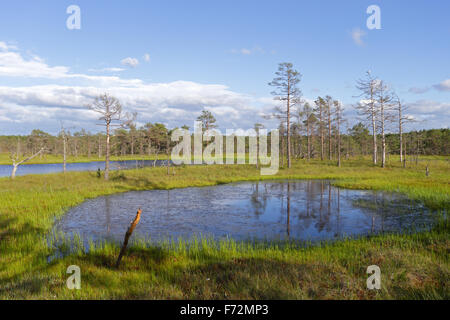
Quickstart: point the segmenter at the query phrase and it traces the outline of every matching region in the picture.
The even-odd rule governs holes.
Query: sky
[[[312,101],[318,96],[330,95],[344,103],[346,115],[353,124],[359,120],[352,106],[359,101],[355,83],[368,70],[391,86],[409,108],[408,112],[418,120],[410,129],[448,128],[450,118],[450,1],[377,0],[315,1],[212,0],[206,1],[150,1],[16,0],[0,2],[0,135],[27,134],[34,129],[40,129],[56,135],[62,124],[73,131],[83,128],[94,133],[100,130],[96,114],[85,107],[98,95],[106,92],[118,98],[126,112],[138,112],[138,126],[148,122],[161,122],[170,127],[186,125],[193,127],[194,121],[204,108],[215,115],[220,129],[251,129],[256,122],[265,124],[267,128],[276,128],[274,121],[265,120],[263,116],[271,113],[277,103],[270,94],[273,89],[267,84],[272,80],[280,62],[291,62],[302,75],[299,85],[305,101]],[[380,9],[380,29],[369,29],[367,7],[377,5]],[[80,7],[80,28],[68,29],[67,22],[73,12],[66,13],[71,4]]]

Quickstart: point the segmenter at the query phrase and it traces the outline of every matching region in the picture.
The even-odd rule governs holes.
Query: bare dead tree
[[[280,63],[278,70],[275,74],[277,76],[269,84],[277,89],[271,93],[274,95],[274,100],[280,101],[284,103],[284,105],[278,106],[272,116],[286,123],[287,137],[287,165],[289,169],[291,166],[291,142],[290,138],[291,132],[291,125],[290,123],[291,117],[297,105],[301,103],[301,92],[297,85],[300,81],[301,75],[298,71],[294,70],[292,63]]]
[[[94,102],[86,107],[90,108],[89,109],[100,114],[101,115],[99,119],[104,121],[104,124],[98,124],[106,127],[106,145],[105,168],[105,180],[109,180],[109,172],[110,168],[109,164],[110,160],[110,150],[111,152],[110,139],[111,127],[126,127],[130,125],[133,121],[133,117],[135,118],[137,114],[123,114],[122,107],[118,99],[105,93],[95,98]]]
[[[63,169],[64,175],[66,172],[66,164],[67,160],[66,156],[67,152],[67,138],[64,127],[65,126],[61,125],[61,132],[63,140]]]
[[[13,167],[11,175],[11,179],[15,179],[16,172],[19,166],[24,163],[30,160],[31,160],[45,151],[45,148],[43,147],[37,152],[30,156],[22,160],[20,160],[19,149],[19,147],[18,147],[16,152],[11,154],[10,157]]]
[[[408,111],[408,107],[403,105],[402,101],[401,100],[398,95],[394,92],[393,95],[393,99],[395,103],[395,110],[398,112],[397,117],[398,122],[399,142],[399,148],[400,162],[403,163],[403,134],[404,126],[408,123],[415,122],[415,119],[411,116],[404,114]]]
[[[347,142],[346,153],[346,160],[348,160],[350,156],[351,148],[351,131],[349,126],[349,122],[348,119],[344,119],[341,121],[345,124],[346,128],[346,138]]]
[[[321,151],[321,159],[323,162],[324,158],[324,133],[325,105],[325,101],[322,97],[318,97],[314,102],[315,102],[316,107],[313,112],[316,112],[317,118],[319,122],[320,141]]]
[[[393,98],[389,88],[384,81],[380,80],[377,86],[377,90],[376,94],[379,111],[379,117],[378,119],[382,142],[382,161],[381,166],[383,169],[386,165],[386,136],[385,138],[386,131],[386,127],[387,123],[393,120],[392,114],[389,113],[392,111],[392,105],[391,103]]]
[[[357,80],[356,88],[362,92],[359,96],[364,99],[355,106],[360,116],[364,116],[365,120],[370,122],[371,127],[372,131],[373,145],[373,163],[377,165],[377,123],[378,109],[376,103],[376,94],[378,87],[378,80],[374,77],[372,75],[370,71],[367,71],[365,79],[361,79]]]
[[[170,173],[170,155],[172,150],[171,143],[171,136],[175,129],[169,130],[168,128],[167,133],[166,147],[167,161],[167,175],[171,174]],[[175,174],[175,169],[173,169],[173,174]]]
[[[341,140],[340,127],[342,122],[342,118],[343,108],[340,102],[336,100],[333,102],[335,109],[335,118],[337,129],[337,156],[338,160],[337,164],[339,168],[341,165]]]
[[[331,130],[333,129],[333,125],[332,124],[334,112],[332,108],[334,106],[334,102],[332,97],[331,96],[327,96],[325,97],[326,107],[327,120],[328,134],[328,160],[331,160],[333,157],[333,147]]]
[[[254,125],[254,129],[256,133],[256,140],[257,138],[256,147],[256,168],[259,168],[259,150],[260,130],[264,128],[264,125],[259,123],[255,123]]]
[[[61,123],[61,134],[63,141],[63,170],[64,174],[66,173],[67,159],[67,148],[68,138],[66,132],[66,130],[62,122]]]
[[[300,114],[301,117],[305,117],[304,123],[306,127],[307,143],[307,160],[310,160],[311,154],[311,144],[312,136],[311,138],[312,130],[312,125],[314,121],[313,118],[314,117],[313,110],[310,105],[309,103],[305,103],[303,107],[303,109]]]

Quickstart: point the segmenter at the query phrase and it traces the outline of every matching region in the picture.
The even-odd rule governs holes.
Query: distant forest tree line
[[[160,123],[148,124],[140,128],[118,129],[111,135],[111,154],[116,156],[135,155],[150,155],[167,154],[167,148],[173,147],[173,142],[168,146],[170,130]],[[22,136],[0,136],[0,152],[9,153],[18,151],[21,156],[33,155],[43,147],[46,151],[39,157],[45,157],[45,153],[55,155],[63,155],[63,138],[62,134],[55,136],[40,130],[33,130],[30,135]],[[432,129],[430,130],[411,131],[403,134],[403,147],[408,155],[450,155],[450,129]],[[291,127],[291,150],[294,158],[321,159],[321,142],[320,127],[316,120],[310,119],[309,129],[305,124],[293,123]],[[105,156],[105,143],[106,137],[104,133],[91,134],[83,129],[72,133],[66,129],[67,155],[74,157],[80,157],[101,158]],[[351,157],[372,155],[372,139],[369,129],[360,122],[348,129],[346,133],[341,133],[341,152],[344,157]],[[337,131],[334,125],[331,131],[331,140],[327,133],[325,137],[326,143],[325,147],[326,153],[325,158],[337,159]],[[386,137],[387,151],[388,155],[398,155],[400,151],[399,138],[398,133],[388,133]],[[286,150],[283,141],[286,137],[286,131],[284,126],[280,126],[280,150]],[[331,156],[330,158],[328,144],[331,141]],[[305,135],[308,129],[309,134]],[[270,145],[270,138],[267,143]]]

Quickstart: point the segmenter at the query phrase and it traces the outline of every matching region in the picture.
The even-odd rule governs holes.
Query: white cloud
[[[359,28],[354,28],[351,33],[352,38],[355,43],[360,46],[363,46],[364,44],[363,39],[362,39],[366,34],[367,33]]]
[[[115,76],[102,76],[71,73],[70,68],[63,66],[51,66],[38,57],[24,58],[19,53],[8,51],[0,53],[0,77],[32,78],[47,79],[51,84],[26,86],[0,86],[0,123],[1,133],[24,134],[37,127],[55,134],[59,129],[59,123],[61,119],[68,125],[93,131],[98,131],[99,127],[95,125],[98,115],[84,107],[98,95],[107,92],[117,97],[123,104],[125,111],[138,112],[139,123],[152,122],[161,122],[173,127],[186,124],[191,127],[194,121],[204,108],[211,111],[216,117],[220,128],[253,128],[255,122],[263,123],[268,129],[277,127],[276,121],[269,121],[262,118],[263,114],[270,114],[278,103],[271,97],[256,97],[233,91],[223,84],[204,84],[188,81],[177,81],[166,83],[148,83],[138,79],[125,79]],[[449,123],[450,103],[438,103],[431,101],[419,101],[411,105],[411,113],[423,119],[428,119],[427,126],[441,127]],[[75,80],[75,85],[67,84],[68,80]]]
[[[107,92],[117,97],[122,103],[126,111],[137,111],[140,122],[161,122],[168,123],[173,127],[185,124],[192,126],[194,121],[204,107],[214,113],[221,128],[230,127],[233,123],[243,127],[252,127],[254,122],[264,122],[257,116],[265,106],[253,97],[232,91],[224,85],[210,84],[203,84],[187,81],[176,81],[168,83],[151,83],[132,86],[116,86],[107,88]],[[16,129],[23,126],[23,130],[28,130],[30,122],[45,130],[50,120],[54,122],[53,126],[57,126],[60,119],[66,122],[77,121],[82,127],[95,129],[95,121],[96,115],[84,107],[87,103],[91,103],[96,96],[104,92],[104,88],[89,86],[42,85],[38,86],[18,87],[0,87],[0,117],[6,117],[19,124]]]
[[[149,62],[150,62],[150,55],[147,53],[143,56],[144,60],[144,61]]]
[[[8,45],[7,43],[3,42],[0,41],[0,51],[8,51],[17,50],[18,48],[16,46],[12,45]]]
[[[69,75],[69,68],[61,66],[51,67],[44,63],[43,60],[38,57],[34,57],[26,61],[19,53],[7,51],[5,52],[0,52],[0,76],[22,77],[41,78],[48,78],[53,79],[64,78]]]
[[[0,51],[10,51],[17,50],[17,47],[13,45],[8,44],[5,42],[0,41]]]
[[[436,116],[443,117],[443,121],[446,117],[450,117],[450,103],[446,103],[429,100],[419,100],[412,103],[408,104],[410,108],[410,112],[415,114],[426,115],[432,115]]]
[[[108,68],[93,69],[89,69],[88,71],[93,72],[121,72],[125,70],[124,68],[110,67]]]
[[[434,88],[440,91],[450,91],[450,79],[447,79],[443,81],[440,84],[434,85]]]
[[[136,67],[139,63],[138,59],[130,57],[124,58],[126,59],[121,60],[121,64],[132,68]]]
[[[418,123],[413,123],[409,125],[409,128],[414,129],[421,128],[419,129],[425,128],[429,129],[434,128],[448,128],[450,121],[450,102],[438,102],[430,100],[419,100],[408,104],[409,108],[408,115],[419,121]]]
[[[140,84],[143,81],[136,79],[124,79],[114,76],[100,76],[72,73],[70,72],[70,68],[63,66],[56,66],[52,67],[45,63],[43,59],[37,56],[34,56],[28,59],[24,58],[20,53],[16,52],[7,51],[5,52],[0,52],[0,77],[34,78],[55,80],[72,79],[84,80],[90,83],[98,86],[127,85],[131,86]]]
[[[251,49],[245,48],[237,49],[233,49],[229,51],[234,54],[251,55],[257,53],[265,53],[265,52],[261,47],[257,46]]]

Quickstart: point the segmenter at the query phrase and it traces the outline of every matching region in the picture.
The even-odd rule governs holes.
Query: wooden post
[[[142,211],[139,207],[136,216],[132,222],[131,223],[125,235],[124,242],[122,247],[118,258],[116,264],[116,268],[118,268],[120,264],[121,259],[124,253],[125,253],[129,238],[131,237],[132,233],[139,222]]]

